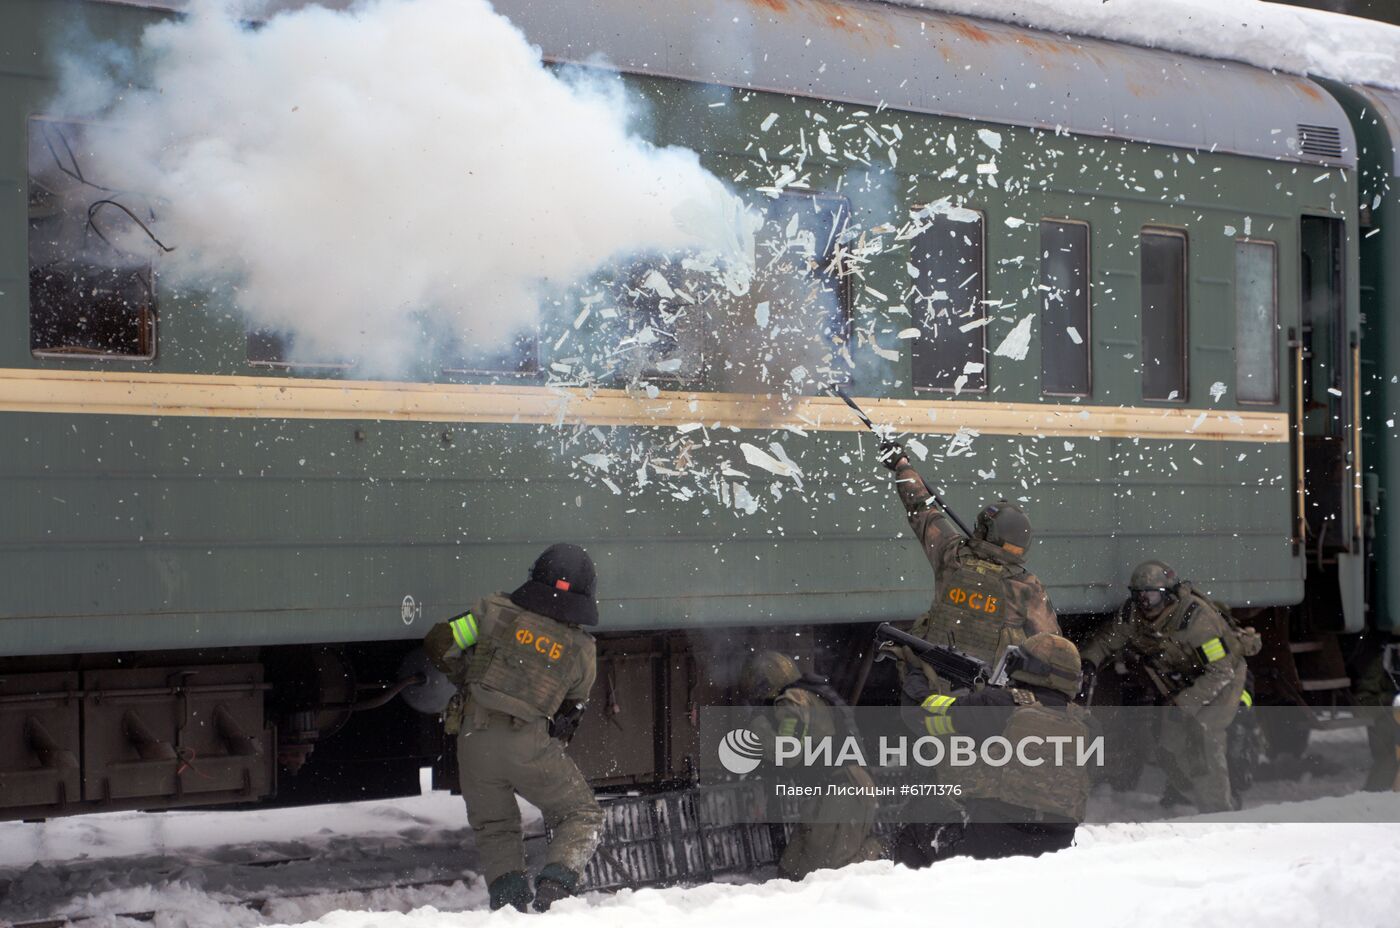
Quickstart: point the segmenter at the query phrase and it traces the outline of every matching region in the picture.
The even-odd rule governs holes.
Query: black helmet
[[[1002,499],[985,507],[978,515],[973,537],[988,542],[1017,557],[1024,557],[1032,539],[1031,524],[1023,509],[1015,503]]]
[[[585,550],[577,545],[562,543],[547,548],[535,561],[528,581],[510,594],[511,602],[520,607],[572,625],[596,625],[598,621],[596,598],[596,578],[594,564]]]
[[[1133,571],[1130,579],[1129,588],[1134,604],[1145,613],[1154,614],[1158,612],[1166,605],[1168,598],[1176,595],[1180,584],[1177,574],[1169,565],[1157,560],[1150,560],[1141,563]]]

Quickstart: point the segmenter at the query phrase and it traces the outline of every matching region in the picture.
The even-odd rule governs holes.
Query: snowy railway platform
[[[771,870],[707,885],[588,894],[543,916],[575,927],[786,924],[799,911],[804,925],[847,925],[920,914],[941,923],[1058,926],[1229,926],[1391,928],[1400,923],[1400,881],[1382,877],[1400,871],[1400,793],[1360,793],[1346,766],[1322,764],[1306,776],[1256,783],[1242,812],[1159,821],[1151,777],[1140,792],[1096,792],[1098,815],[1116,823],[1084,825],[1073,848],[1037,859],[950,860],[919,872],[881,861],[817,873],[799,883],[774,879]],[[337,928],[431,928],[482,924],[526,918],[510,910],[490,914],[459,796],[427,789],[421,796],[397,800],[245,812],[118,813],[0,825],[0,925],[195,928],[314,924]],[[526,806],[532,856],[540,849],[541,819]],[[1360,739],[1336,732],[1334,749],[1362,750]],[[997,898],[1009,907],[999,913],[987,906]]]

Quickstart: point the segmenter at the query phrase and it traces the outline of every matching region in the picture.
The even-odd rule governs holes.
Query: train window
[[[156,352],[156,295],[153,265],[156,243],[149,230],[150,208],[140,196],[122,191],[120,178],[90,176],[86,170],[94,160],[88,154],[111,141],[103,127],[58,122],[35,117],[28,122],[28,235],[30,352],[36,356],[150,360]]]
[[[1051,395],[1086,396],[1091,392],[1089,253],[1089,225],[1083,222],[1043,220],[1040,225],[1041,258],[1039,287],[1041,292],[1041,385],[1043,393]]]
[[[299,356],[291,351],[291,340],[283,333],[265,329],[254,329],[247,333],[247,360],[251,365],[263,367],[321,369],[345,369],[353,366],[353,361],[341,359],[316,360]]]
[[[504,374],[522,376],[534,375],[540,370],[538,333],[533,330],[519,333],[506,344],[484,349],[461,352],[444,367],[445,373],[486,374]]]
[[[851,296],[848,281],[832,266],[837,244],[850,219],[850,203],[845,197],[802,191],[784,190],[769,204],[767,221],[763,226],[758,244],[760,253],[770,254],[781,271],[771,275],[774,279],[791,280],[786,271],[794,263],[814,285],[807,292],[788,296],[817,307],[810,320],[830,342],[845,342],[849,337]]]
[[[1144,399],[1183,402],[1187,399],[1188,371],[1186,354],[1187,336],[1187,279],[1186,274],[1187,240],[1184,232],[1144,230],[1140,233],[1141,293],[1142,391]]]
[[[1242,402],[1275,403],[1278,397],[1276,270],[1276,246],[1273,242],[1237,241],[1235,252],[1236,279],[1235,285],[1236,333],[1235,350],[1237,395]]]
[[[986,322],[984,248],[984,218],[981,212],[954,206],[936,211],[925,209],[915,219],[925,225],[911,241],[910,264],[916,274],[909,295],[911,317],[921,333],[912,346],[912,382],[918,390],[981,391],[986,389]]]
[[[616,270],[603,283],[607,300],[598,308],[589,310],[604,320],[601,335],[604,355],[597,359],[614,370],[619,378],[629,382],[642,379],[693,382],[699,379],[703,370],[704,314],[697,295],[700,286],[692,273],[675,262],[651,256]]]

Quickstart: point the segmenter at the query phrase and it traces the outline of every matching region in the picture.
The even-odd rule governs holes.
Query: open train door
[[[1308,602],[1313,611],[1309,625],[1318,630],[1357,632],[1365,626],[1365,547],[1361,468],[1359,323],[1350,307],[1346,222],[1338,216],[1303,215],[1300,220],[1300,333],[1295,346],[1294,385],[1295,447],[1300,485],[1298,530],[1302,556],[1307,558]]]
[[[1350,294],[1352,274],[1348,273],[1347,225],[1341,217],[1306,214],[1299,222],[1299,331],[1291,334],[1295,496],[1294,546],[1297,556],[1305,558],[1306,593],[1287,641],[1296,670],[1279,683],[1296,700],[1316,704],[1337,703],[1351,686],[1335,634],[1361,630],[1366,621],[1364,509],[1361,478],[1361,399],[1359,395],[1359,318]]]

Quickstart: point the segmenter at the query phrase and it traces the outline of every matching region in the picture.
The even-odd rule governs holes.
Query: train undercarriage
[[[456,784],[455,760],[435,715],[412,708],[425,677],[416,641],[402,641],[191,652],[150,652],[58,658],[11,658],[0,665],[0,818],[39,818],[95,811],[180,808],[229,804],[299,804],[389,797],[417,792],[420,768],[431,767],[438,784]],[[570,752],[599,792],[657,792],[696,784],[700,707],[728,704],[744,658],[754,648],[779,647],[830,678],[837,691],[866,705],[895,702],[897,685],[890,667],[873,661],[873,625],[833,624],[758,632],[742,629],[599,636],[599,682]],[[1314,623],[1302,607],[1242,611],[1237,618],[1261,630],[1266,648],[1250,661],[1257,704],[1309,706],[1317,729],[1355,724],[1347,709],[1357,702],[1355,679],[1379,658],[1379,647],[1366,637],[1307,632]],[[1271,754],[1300,754],[1307,747],[1307,731],[1290,728],[1265,739]],[[1082,640],[1104,616],[1064,616],[1065,633]]]

